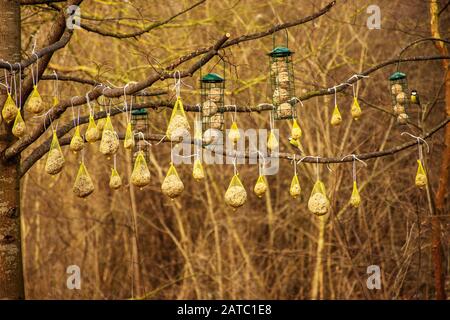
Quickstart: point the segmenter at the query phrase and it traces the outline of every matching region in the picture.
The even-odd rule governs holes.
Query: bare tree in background
[[[155,68],[142,79],[123,88],[112,88],[102,85],[98,79],[73,76],[60,71],[58,80],[91,85],[92,89],[79,96],[68,97],[59,103],[18,141],[11,133],[11,126],[3,121],[0,130],[0,298],[13,299],[25,299],[21,242],[20,185],[27,173],[49,150],[51,139],[44,138],[52,121],[66,117],[71,106],[79,107],[87,103],[87,96],[91,101],[102,97],[119,98],[125,95],[138,96],[174,77],[175,71],[180,70],[181,78],[189,78],[219,54],[222,58],[226,52],[236,50],[238,46],[250,46],[253,41],[269,36],[281,30],[297,27],[304,24],[324,23],[323,19],[328,13],[340,8],[334,0],[315,10],[312,14],[274,25],[262,31],[235,36],[226,33],[211,43],[199,43],[195,50],[181,55],[174,56],[162,67]],[[0,0],[0,67],[10,75],[23,71],[24,76],[21,103],[25,103],[33,88],[33,82],[30,70],[39,61],[37,79],[51,81],[57,78],[46,72],[55,53],[67,47],[75,31],[67,28],[66,21],[69,17],[67,9],[70,5],[82,6],[83,0],[58,1],[46,0],[26,0],[18,1]],[[446,76],[445,85],[446,117],[436,125],[423,130],[421,137],[426,140],[445,127],[445,147],[443,152],[438,190],[433,195],[436,211],[433,217],[433,255],[436,298],[445,299],[445,280],[440,215],[446,214],[445,199],[448,192],[448,171],[450,160],[450,128],[448,124],[450,117],[450,77],[448,71],[449,56],[446,42],[435,41],[439,55],[421,55],[410,57],[398,57],[394,55],[388,60],[375,62],[346,83],[340,84],[333,89],[340,93],[345,93],[349,84],[357,84],[362,78],[386,67],[402,62],[417,63],[436,60],[442,61]],[[56,17],[45,41],[34,54],[23,57],[24,50],[21,46],[21,6],[34,6],[56,12]],[[81,28],[96,37],[106,37],[123,41],[134,39],[163,27],[177,18],[197,9],[205,4],[206,0],[195,2],[169,17],[129,32],[114,31],[92,23],[82,17]],[[325,236],[327,221],[320,221],[317,245],[317,254],[310,298],[323,298],[324,272],[326,259]],[[411,141],[386,149],[357,154],[361,160],[376,159],[393,155],[417,146],[417,141]],[[182,246],[188,241],[184,231],[180,226],[181,239],[175,243],[181,248],[187,262],[185,277],[193,277],[196,294],[200,296],[200,290],[195,285],[194,267],[190,265],[189,248]],[[430,5],[432,38],[443,38],[439,31],[439,1],[432,1]],[[339,226],[339,213],[332,218],[333,231],[346,251],[346,257],[352,262],[352,253]],[[298,97],[302,102],[315,97],[326,97],[335,93],[331,88],[317,88],[300,93]],[[68,145],[74,121],[68,120],[58,126],[57,134],[62,145]],[[236,111],[244,113],[270,111],[273,107],[269,104],[250,106],[238,105]],[[172,108],[173,104],[170,100],[138,104],[133,108]],[[348,163],[353,160],[337,155],[318,159],[321,164]],[[251,266],[252,262],[235,229],[231,229],[233,238],[237,243],[246,263]],[[265,279],[258,278],[256,270],[252,270],[252,276],[256,277],[255,285],[263,288]],[[145,138],[149,140],[168,142],[162,135],[155,134]],[[281,153],[279,158],[291,161],[294,157],[294,153]],[[198,112],[198,107],[186,104],[186,112]],[[366,298],[370,298],[363,280],[359,283]],[[6,92],[1,88],[0,105],[6,100]],[[88,116],[81,116],[79,124],[88,123]],[[97,112],[96,119],[107,117],[105,112]],[[224,281],[221,277],[218,281],[221,294]],[[317,160],[306,158],[304,163],[313,163]],[[351,265],[352,273],[357,276],[356,266]],[[170,235],[170,228],[164,225],[164,231]],[[212,205],[211,195],[207,194],[207,201]],[[120,115],[121,111],[115,110],[111,115]],[[135,243],[131,250],[138,254]],[[179,209],[174,209],[175,215],[181,214]],[[214,222],[214,212],[208,212]],[[153,92],[158,96],[167,92]],[[230,108],[225,112],[234,112],[235,108]],[[295,158],[299,159],[302,155],[298,153]],[[220,228],[215,224],[215,233]],[[216,242],[221,242],[217,235]],[[89,37],[83,41],[90,42]]]

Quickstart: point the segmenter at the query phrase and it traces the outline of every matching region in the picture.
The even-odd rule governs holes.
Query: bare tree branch
[[[64,2],[67,0],[20,0],[20,5],[30,5],[47,4],[60,2]]]
[[[166,72],[162,74],[154,73],[143,81],[132,84],[125,89],[119,88],[115,89],[107,88],[98,86],[82,97],[76,97],[64,101],[52,108],[52,110],[45,118],[32,132],[16,142],[5,151],[3,156],[7,159],[21,152],[43,134],[49,126],[51,121],[55,120],[64,113],[69,106],[76,106],[84,104],[87,102],[87,97],[91,100],[97,99],[98,97],[102,95],[106,97],[119,97],[126,93],[127,95],[131,95],[148,87],[160,80],[171,78],[175,75],[175,72],[168,73]],[[179,72],[180,77],[192,76],[198,69],[214,57],[225,42],[229,39],[230,35],[227,33],[220,39],[216,43],[210,51],[203,56],[200,60],[195,63],[186,71]]]
[[[130,33],[118,33],[99,29],[82,23],[81,26],[84,29],[90,32],[96,33],[103,36],[112,37],[120,39],[129,38],[136,38],[152,30],[170,22],[176,18],[182,15],[198,6],[207,0],[200,0],[191,6],[164,20],[153,23],[139,31],[134,32]]]
[[[290,160],[296,159],[297,160],[303,159],[302,163],[318,163],[322,164],[337,163],[344,163],[354,161],[352,157],[347,157],[343,159],[344,155],[329,157],[304,156],[300,154],[280,153],[276,155],[267,155],[265,159],[277,157],[281,159]],[[393,155],[397,153],[417,145],[417,140],[412,140],[402,144],[385,150],[356,154],[355,156],[362,160],[366,160]],[[43,143],[34,149],[32,153],[23,161],[20,173],[21,177],[40,159],[49,151],[52,138],[50,137]],[[450,116],[448,118],[421,136],[422,139],[427,139],[444,127],[450,122]],[[257,154],[251,155],[247,152],[243,153],[235,152],[226,152],[225,150],[221,152],[223,156],[231,157],[248,158],[255,157]],[[163,135],[157,134],[151,134],[144,137],[149,141],[171,142],[168,138]],[[67,136],[59,140],[61,146],[68,145],[70,144],[71,136]],[[83,117],[83,119],[80,118],[80,123],[85,123],[89,121],[88,117]],[[201,144],[201,142],[192,139],[189,144]],[[122,133],[118,134],[119,139],[124,139],[125,134]]]

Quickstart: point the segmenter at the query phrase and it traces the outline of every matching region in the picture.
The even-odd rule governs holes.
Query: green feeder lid
[[[134,115],[145,115],[147,114],[147,110],[144,108],[140,109],[139,109],[131,111],[131,114]]]
[[[393,73],[389,78],[390,81],[392,81],[404,79],[406,78],[406,74],[396,71],[398,72]]]
[[[268,54],[269,56],[274,57],[283,57],[292,55],[293,53],[289,48],[285,47],[276,47],[269,53]]]
[[[221,76],[215,73],[209,73],[207,74],[201,78],[201,82],[215,83],[219,82],[223,82],[225,80]]]

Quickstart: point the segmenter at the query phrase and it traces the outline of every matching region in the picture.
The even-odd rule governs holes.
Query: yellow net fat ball
[[[235,121],[233,121],[233,122],[230,129],[228,134],[228,138],[231,142],[236,143],[237,143],[240,138],[240,134],[239,130]]]
[[[203,166],[199,158],[194,161],[193,171],[192,174],[195,180],[199,181],[205,178],[205,175]]]
[[[268,140],[267,143],[267,147],[270,151],[274,151],[278,149],[279,145],[278,141],[275,134],[273,130],[271,130],[269,134]]]
[[[92,143],[98,140],[100,136],[99,132],[96,125],[94,118],[92,115],[91,116],[90,114],[88,127],[85,134],[86,141]]]
[[[313,213],[316,215],[320,216],[324,215],[328,213],[330,207],[330,203],[326,195],[326,192],[325,187],[322,181],[318,180],[317,180],[314,186],[309,199],[308,202],[308,209]]]
[[[100,152],[106,156],[110,156],[116,153],[119,147],[119,140],[117,135],[112,125],[111,119],[109,115],[108,114],[104,125],[104,129],[102,133],[102,136],[100,144]]]
[[[17,137],[18,138],[20,138],[24,136],[26,131],[26,126],[25,122],[22,117],[20,110],[18,110],[13,126],[12,131],[13,135]]]
[[[56,131],[53,131],[53,135],[51,143],[46,162],[45,167],[45,172],[51,175],[55,175],[59,173],[62,169],[64,165],[65,161],[56,133]]]
[[[8,92],[7,98],[4,104],[2,111],[2,116],[4,120],[8,123],[9,123],[14,120],[15,120],[18,110],[18,109],[14,101],[9,93]]]
[[[138,187],[142,188],[150,183],[150,172],[147,165],[146,161],[144,157],[143,151],[139,151],[137,156],[135,162],[133,170],[131,177],[131,180],[132,184]]]
[[[358,120],[360,117],[362,113],[362,111],[360,107],[359,103],[356,97],[355,96],[351,107],[351,113],[352,117],[354,120]]]
[[[78,152],[82,150],[84,147],[84,139],[81,137],[79,125],[75,128],[75,132],[72,138],[69,146],[70,150],[74,152]]]
[[[340,125],[342,121],[342,117],[338,107],[336,104],[332,114],[331,121],[331,125],[336,126]]]
[[[360,203],[361,203],[361,199],[357,185],[356,181],[353,181],[353,188],[351,196],[349,201],[351,206],[355,208],[359,207]]]
[[[184,189],[184,185],[179,176],[173,164],[171,163],[168,171],[161,186],[161,189],[163,193],[164,194],[170,198],[173,199],[177,197],[182,193]]]
[[[112,168],[111,177],[110,175],[109,185],[111,189],[115,190],[119,189],[122,185],[122,180],[119,174],[115,168]]]
[[[298,176],[299,175],[295,174],[292,179],[289,191],[290,194],[294,199],[298,197],[301,193],[301,189],[299,181]]]
[[[238,174],[234,175],[226,191],[225,196],[225,203],[230,206],[236,209],[244,205],[247,199],[247,193],[238,175],[236,175]]]
[[[187,118],[185,113],[181,98],[177,98],[177,100],[175,104],[171,115],[166,133],[167,138],[172,141],[177,140],[183,137],[184,135],[189,134],[190,126]]]
[[[426,173],[421,161],[422,160],[417,160],[418,166],[418,167],[415,179],[415,184],[418,188],[422,188],[421,189],[426,187],[427,183],[428,182]]]
[[[132,126],[131,122],[128,122],[127,124],[125,137],[124,142],[124,148],[129,150],[134,148],[135,144],[135,142],[134,135],[132,130]]]
[[[44,110],[44,106],[43,101],[38,91],[37,86],[33,86],[33,90],[26,103],[25,108],[28,112],[35,114],[39,114],[40,113]]]
[[[301,138],[302,134],[302,131],[296,119],[294,119],[291,131],[291,137],[296,140]]]
[[[265,194],[268,188],[267,182],[265,177],[266,176],[260,175],[257,180],[254,187],[254,194],[260,198]]]
[[[94,192],[95,188],[91,178],[84,164],[84,162],[81,162],[78,171],[72,190],[73,192],[77,197],[84,198],[88,196]]]

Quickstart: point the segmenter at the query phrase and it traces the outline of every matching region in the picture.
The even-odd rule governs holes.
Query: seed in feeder
[[[135,142],[134,139],[130,138],[124,140],[124,148],[127,149],[131,149],[135,146]]]
[[[8,94],[7,100],[5,102],[2,111],[2,115],[4,120],[8,123],[14,120],[17,114],[18,110],[18,109],[10,95]]]
[[[271,151],[277,150],[279,146],[279,144],[275,135],[272,130],[269,135],[269,137],[267,143],[267,148]]]
[[[300,184],[296,183],[292,184],[289,190],[290,195],[294,198],[297,198],[301,193],[301,189]]]
[[[241,206],[245,203],[247,198],[247,194],[245,188],[241,186],[232,186],[227,189],[227,190],[225,194],[225,203],[230,206],[234,208],[237,208]]]
[[[114,132],[110,130],[105,130],[104,132],[103,130],[102,138],[100,144],[100,152],[105,155],[112,155],[116,153],[119,147],[119,142],[118,138]]]
[[[405,112],[405,107],[399,104],[396,104],[393,109],[394,110],[394,114],[397,115],[404,114]]]
[[[254,188],[254,194],[261,198],[265,193],[267,189],[267,184],[263,181],[259,181],[255,184]]]
[[[96,127],[92,127],[87,130],[85,134],[86,141],[92,143],[98,140],[99,138],[99,132],[97,128]]]
[[[399,114],[397,118],[397,122],[398,124],[402,124],[402,125],[407,123],[409,117],[408,116],[406,113],[402,113],[400,114]]]
[[[327,213],[329,209],[330,204],[327,198],[323,193],[317,192],[310,197],[308,201],[308,209],[313,213],[317,215],[323,215]]]
[[[358,120],[362,113],[362,111],[358,102],[357,98],[354,98],[351,108],[351,113],[352,117],[354,120]]]
[[[281,118],[288,118],[292,117],[293,113],[291,104],[287,102],[283,102],[285,103],[281,103],[277,108],[278,113]]]
[[[217,105],[213,101],[209,100],[205,102],[202,107],[202,114],[205,116],[211,116],[217,113],[218,109]]]
[[[233,143],[237,143],[240,138],[240,133],[238,128],[236,122],[233,122],[229,131],[228,132],[228,139]]]
[[[65,160],[59,148],[55,148],[51,150],[50,151],[46,160],[45,169],[46,173],[53,175],[54,175],[60,172],[64,166]]]
[[[407,100],[407,98],[406,93],[402,92],[401,92],[396,95],[396,99],[397,103],[401,104],[405,104]]]
[[[19,138],[23,136],[25,133],[26,129],[26,125],[22,118],[20,116],[20,121],[16,121],[12,129],[12,131],[13,135]]]
[[[180,178],[175,174],[171,174],[171,175],[166,176],[162,184],[161,189],[163,193],[164,194],[172,199],[178,196],[182,193],[184,189],[184,185]]]
[[[427,176],[425,174],[419,173],[418,173],[415,178],[415,185],[419,188],[424,188],[427,184]]]
[[[336,105],[332,115],[331,120],[331,125],[336,126],[340,125],[342,121],[342,118],[339,110],[337,106]]]
[[[121,175],[115,174],[117,175],[111,175],[109,183],[110,188],[113,189],[119,189],[122,185],[122,180],[120,176]]]
[[[194,167],[193,171],[193,175],[194,179],[199,180],[201,180],[205,178],[204,169],[203,171],[202,167]]]
[[[295,140],[296,140],[300,139],[302,135],[302,131],[296,119],[294,119],[293,122],[291,132],[291,138]]]
[[[284,85],[281,85],[282,83],[284,83],[282,84],[287,83],[287,86],[289,86],[289,75],[287,71],[283,71],[278,73],[278,80],[280,84],[280,86],[284,87]]]
[[[221,136],[221,131],[216,129],[207,129],[203,134],[203,143],[206,144],[215,144]]]
[[[134,168],[131,177],[131,182],[136,186],[141,188],[145,186],[150,183],[150,173],[147,166],[143,163],[142,162]]]
[[[95,188],[93,183],[89,175],[85,174],[83,175],[79,175],[76,180],[73,186],[73,193],[77,196],[81,198],[87,197],[89,195],[93,192],[94,192]]]
[[[222,115],[220,114],[216,114],[212,116],[211,115],[210,122],[210,127],[213,129],[222,130],[223,120]]]
[[[31,95],[27,102],[26,106],[26,110],[30,112],[30,113],[37,114],[41,113],[44,109],[44,107],[42,99],[40,96],[41,95]]]
[[[222,93],[222,89],[217,87],[214,87],[209,90],[208,99],[212,101],[213,102],[219,102],[221,101]]]
[[[71,151],[76,152],[77,152],[82,150],[84,146],[84,141],[82,137],[78,135],[74,135],[71,140],[69,147]]]
[[[167,130],[166,134],[169,139],[173,141],[183,137],[185,134],[189,134],[189,131],[190,127],[187,119],[185,116],[176,114],[172,119],[171,119],[169,124]]]
[[[273,63],[272,62],[271,68],[273,73],[278,74],[282,72],[287,72],[287,63],[283,60],[279,60]]]
[[[396,95],[400,93],[401,92],[403,92],[403,88],[401,84],[393,84],[391,87],[391,91],[393,95]]]

